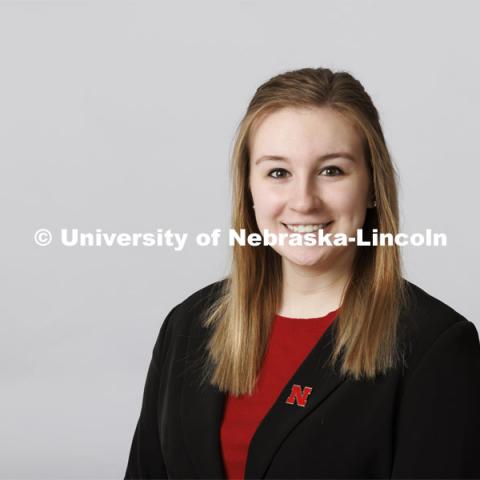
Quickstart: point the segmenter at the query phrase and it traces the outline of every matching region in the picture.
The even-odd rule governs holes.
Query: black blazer
[[[412,306],[402,312],[400,323],[407,353],[405,357],[406,364],[373,381],[355,381],[343,378],[334,370],[323,365],[331,351],[332,324],[327,330],[286,385],[274,404],[257,429],[249,445],[245,478],[309,479],[322,478],[480,478],[480,350],[478,334],[474,324],[412,283],[406,282],[412,297]],[[216,282],[196,292],[171,310],[160,329],[148,371],[140,416],[133,437],[125,478],[226,478],[220,450],[220,431],[225,395],[206,383],[199,389],[200,363],[209,331],[200,325],[199,314],[216,294],[221,282]],[[293,384],[313,387],[306,406],[286,403]]]

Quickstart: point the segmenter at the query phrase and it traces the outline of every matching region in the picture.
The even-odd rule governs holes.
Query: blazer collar
[[[275,402],[257,428],[250,442],[245,472],[245,479],[263,478],[276,452],[284,440],[300,421],[320,405],[345,379],[336,371],[327,365],[333,344],[333,322],[325,332],[287,383]],[[184,440],[198,478],[227,478],[222,458],[220,440],[220,431],[226,395],[206,382],[199,388],[199,370],[195,368],[186,368],[180,407]],[[203,333],[194,332],[190,337],[186,355],[198,365],[207,331],[203,329]],[[312,391],[305,406],[286,404],[293,384],[312,387]]]

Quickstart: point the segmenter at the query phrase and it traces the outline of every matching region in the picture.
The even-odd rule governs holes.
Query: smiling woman
[[[233,244],[231,272],[226,278],[200,289],[172,309],[160,329],[147,376],[142,407],[128,459],[127,478],[480,478],[480,346],[475,324],[403,277],[398,245],[350,244],[333,245],[249,244]],[[276,234],[303,235],[322,232],[352,236],[359,230],[367,243],[376,233],[398,235],[399,214],[395,171],[385,141],[376,108],[360,82],[347,72],[334,72],[325,68],[307,68],[280,74],[258,87],[240,124],[232,156],[233,201],[232,230],[261,235],[266,230]]]

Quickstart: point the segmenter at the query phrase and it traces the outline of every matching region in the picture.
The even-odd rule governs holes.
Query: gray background
[[[140,407],[147,366],[158,331],[167,311],[191,293],[227,273],[229,248],[201,248],[190,242],[182,253],[159,247],[67,248],[56,243],[44,248],[34,245],[33,234],[39,228],[92,230],[99,228],[106,232],[153,232],[158,228],[193,234],[228,227],[229,209],[228,163],[237,124],[257,86],[277,73],[296,68],[324,66],[348,70],[361,80],[379,109],[387,141],[401,176],[402,230],[410,233],[428,228],[448,234],[447,248],[403,248],[407,278],[456,309],[479,327],[476,278],[479,264],[478,186],[479,160],[478,118],[480,71],[478,20],[480,9],[476,1],[204,1],[120,2],[92,1],[4,2],[0,4],[0,132],[1,284],[0,367],[1,371],[0,474],[2,478],[120,478],[123,474]]]

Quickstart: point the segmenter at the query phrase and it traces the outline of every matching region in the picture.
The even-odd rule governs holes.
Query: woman
[[[398,246],[360,246],[353,243],[344,246],[316,245],[234,246],[230,276],[198,291],[170,311],[160,330],[147,376],[141,413],[134,435],[125,478],[480,478],[480,348],[476,327],[458,313],[402,277]],[[364,240],[371,238],[372,229],[397,234],[399,221],[395,175],[374,104],[359,82],[348,73],[308,68],[275,76],[257,90],[240,125],[233,154],[233,229],[252,232],[297,233],[315,232],[353,234],[362,228]]]

